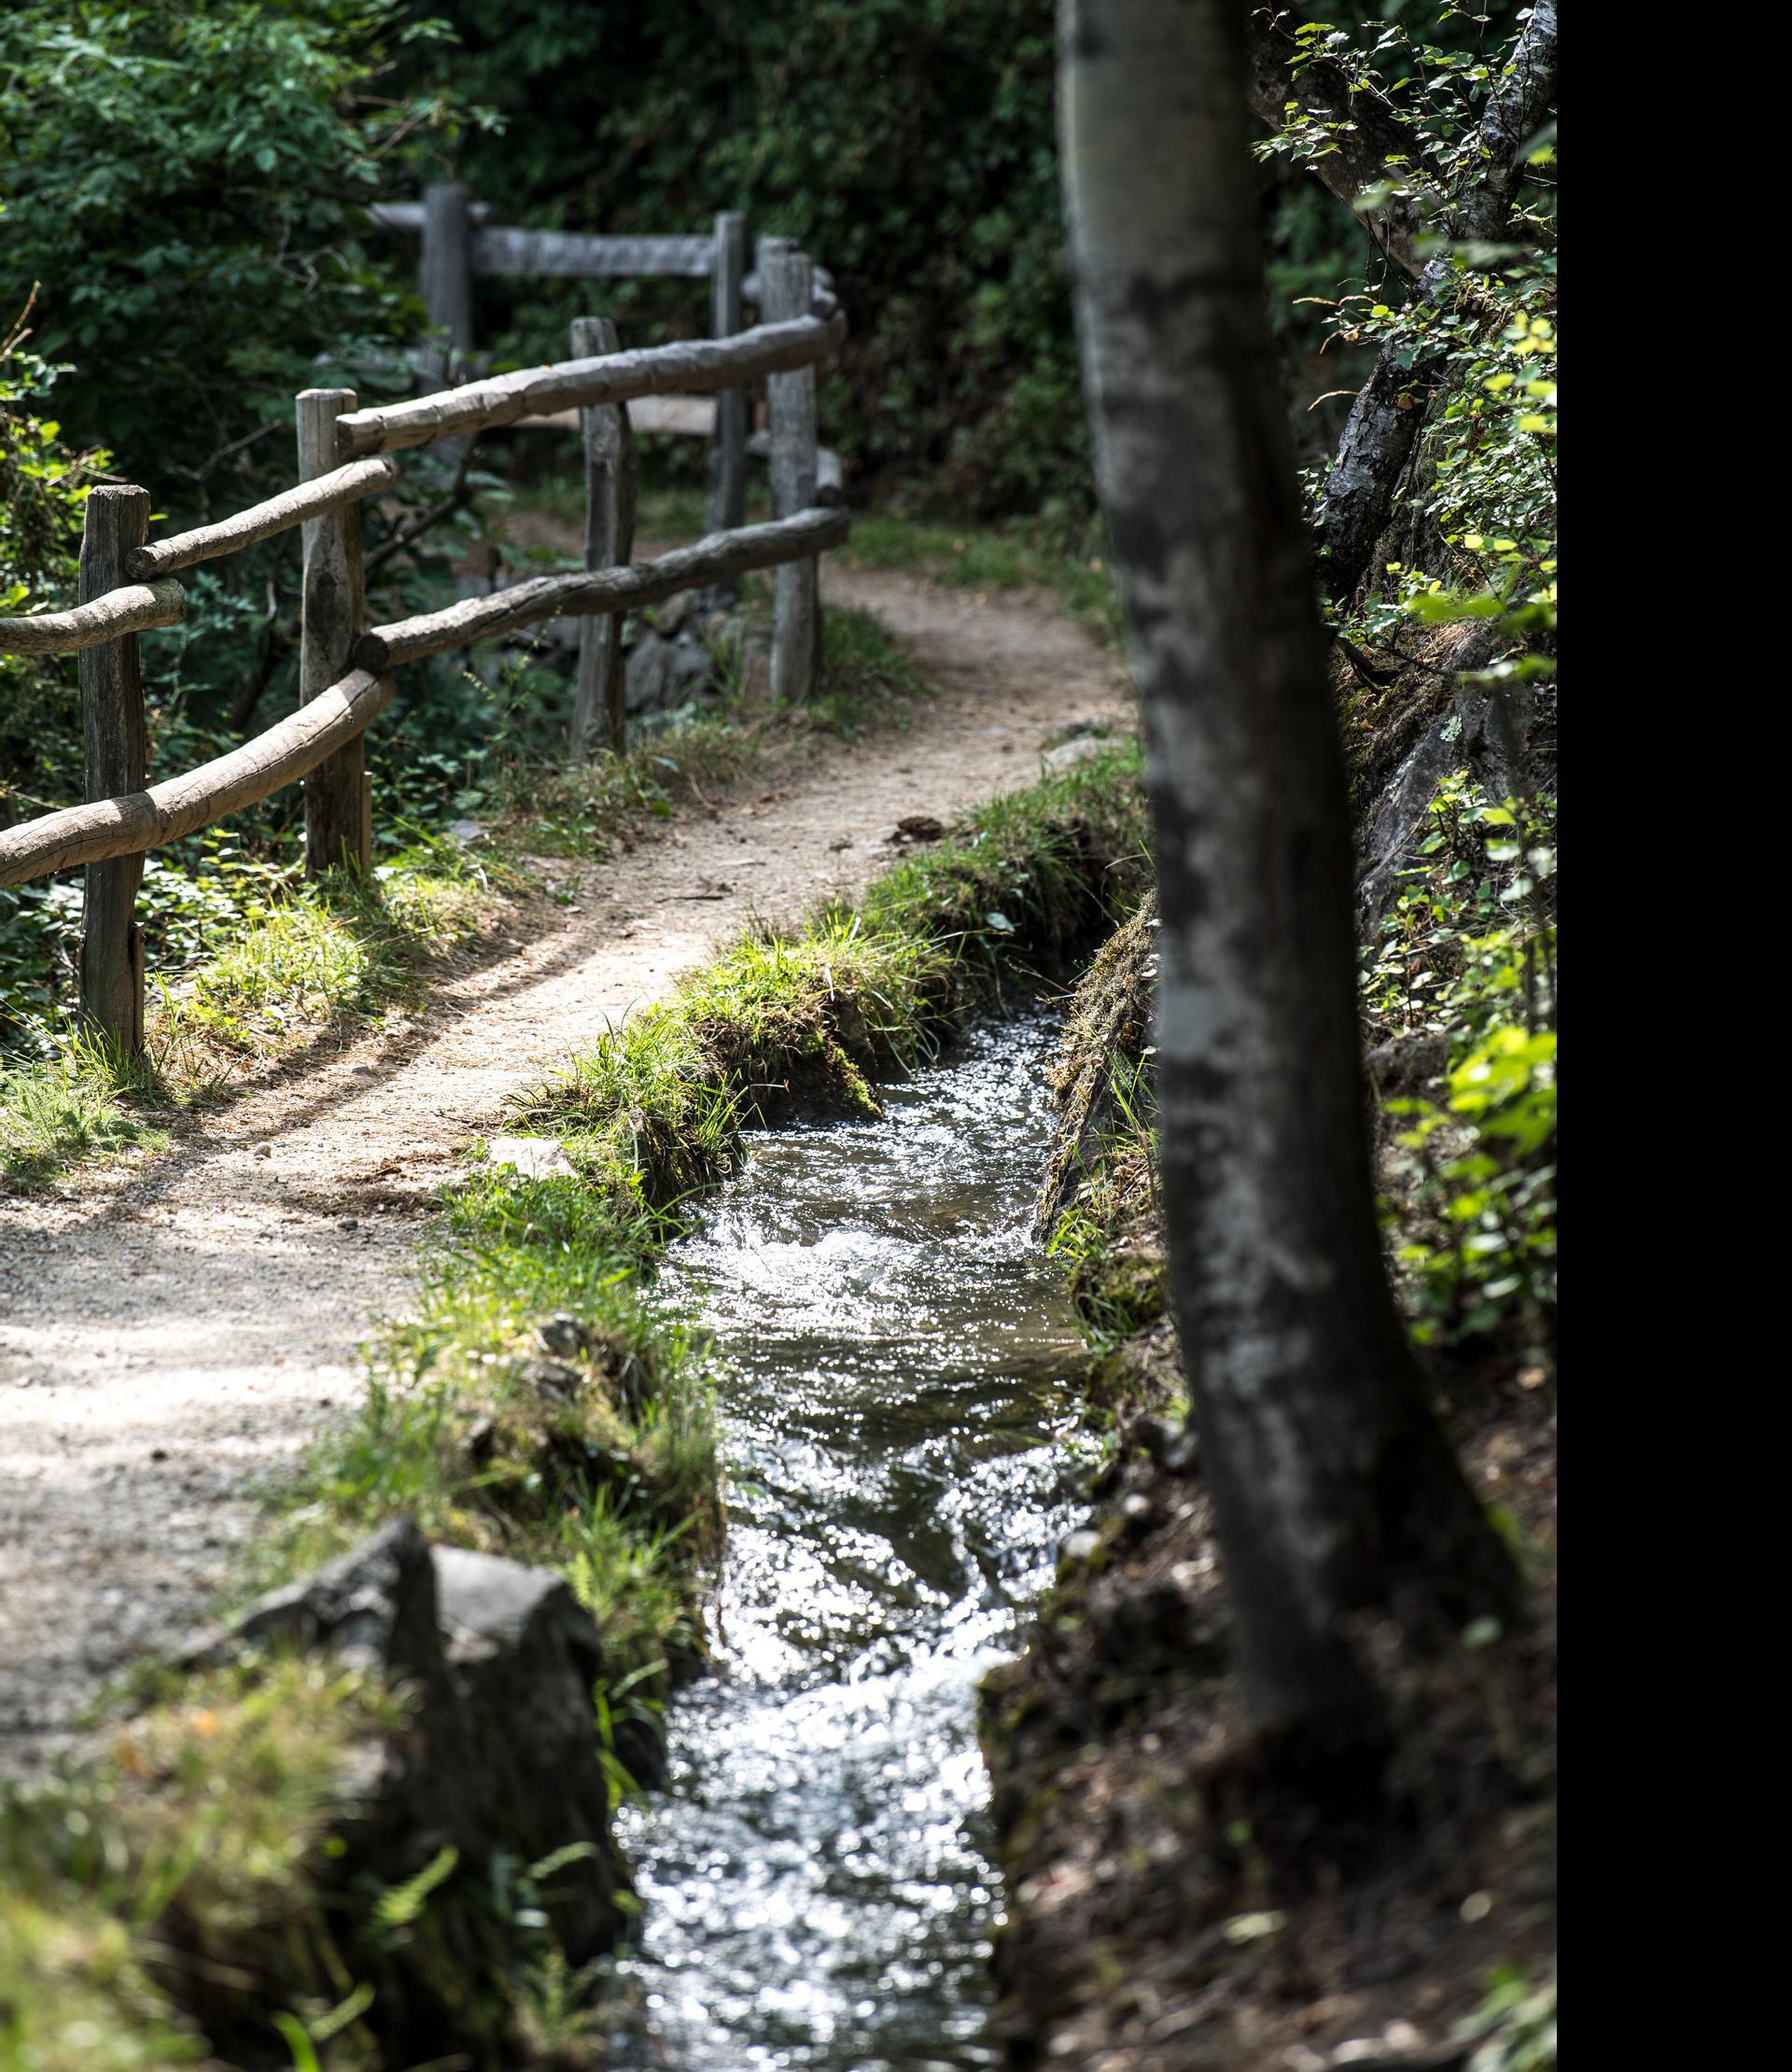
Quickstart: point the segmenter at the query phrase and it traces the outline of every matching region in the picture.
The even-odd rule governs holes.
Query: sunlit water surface
[[[974,1737],[973,1683],[1008,1652],[1075,1516],[1065,1379],[1083,1359],[1067,1304],[1027,1225],[1049,1133],[1043,1089],[1056,1026],[1036,1019],[980,1029],[946,1062],[889,1094],[879,1124],[799,1127],[754,1137],[749,1166],[667,1263],[664,1299],[699,1313],[719,1344],[724,1441],[734,1479],[729,1547],[720,1590],[721,1673],[679,1695],[669,1718],[673,1777],[666,1796],[623,1818],[647,1911],[637,1970],[642,2007],[615,2063],[718,2072],[793,2066],[840,2072],[940,2072],[994,2065],[986,1960],[1000,1901],[983,1824],[987,1784]]]

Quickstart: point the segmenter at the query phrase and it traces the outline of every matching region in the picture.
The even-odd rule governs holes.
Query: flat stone
[[[492,1141],[489,1155],[494,1166],[513,1168],[525,1179],[540,1180],[554,1177],[576,1177],[576,1171],[560,1142],[553,1139],[504,1136]]]

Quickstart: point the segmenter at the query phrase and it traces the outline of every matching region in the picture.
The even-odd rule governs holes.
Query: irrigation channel
[[[1080,1511],[1069,1380],[1085,1358],[1065,1297],[1027,1225],[1049,1137],[1044,1082],[1058,1027],[1038,1016],[975,1029],[945,1060],[886,1093],[887,1117],[873,1123],[791,1127],[753,1137],[749,1162],[666,1264],[664,1298],[703,1320],[722,1363],[721,1411],[733,1482],[729,1548],[720,1584],[720,1673],[679,1697],[671,1717],[671,1788],[626,1825],[647,1908],[630,2037],[618,2043],[617,2065],[693,2072],[964,2072],[996,2063],[987,1958],[1001,1896],[983,1837],[987,1780],[974,1737],[974,1683],[1007,1652]]]

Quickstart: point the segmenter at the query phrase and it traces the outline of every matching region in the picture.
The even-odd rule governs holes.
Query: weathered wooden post
[[[735,528],[745,523],[749,399],[745,387],[735,386],[717,394],[707,521],[710,532]],[[732,335],[744,328],[743,287],[748,259],[747,220],[743,214],[726,211],[715,217],[712,287],[712,332],[717,339]],[[723,585],[732,594],[735,586]]]
[[[467,187],[457,183],[433,183],[424,192],[421,258],[421,290],[431,332],[445,334],[445,342],[432,340],[428,357],[434,371],[445,381],[452,372],[455,360],[470,354],[474,343],[469,195]]]
[[[620,404],[581,408],[586,500],[584,547],[586,568],[595,571],[627,562],[632,552],[636,499],[635,456],[627,405]],[[574,759],[589,758],[601,739],[619,755],[625,748],[626,708],[621,615],[611,614],[581,619],[578,669],[571,732]],[[571,328],[571,348],[574,358],[595,357],[620,350],[618,327],[609,318],[575,318]]]
[[[133,1057],[142,1054],[145,986],[143,935],[134,915],[145,859],[139,854],[87,864],[80,962],[81,1015],[86,1026]],[[147,782],[147,742],[138,637],[128,634],[80,652],[78,672],[83,715],[86,799],[91,802],[140,791]],[[84,604],[128,582],[127,557],[146,541],[150,499],[147,491],[138,486],[98,486],[88,495],[78,571],[77,601]]]
[[[817,485],[817,416],[815,371],[808,368],[767,377],[771,483],[774,515],[782,519],[814,505]],[[818,561],[812,557],[778,567],[776,576],[771,683],[774,697],[780,702],[805,702],[815,691],[820,649]],[[760,238],[758,247],[761,317],[767,323],[794,320],[809,314],[813,290],[811,262],[791,239]]]
[[[299,703],[304,705],[349,674],[351,645],[363,629],[364,612],[360,502],[352,501],[302,525],[302,589]],[[343,861],[366,870],[372,861],[371,782],[366,772],[364,739],[358,735],[304,777],[306,875],[315,877]],[[299,479],[306,482],[338,466],[335,427],[338,417],[357,407],[355,390],[314,388],[295,398]]]

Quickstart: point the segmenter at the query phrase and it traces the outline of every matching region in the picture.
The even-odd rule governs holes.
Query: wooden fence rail
[[[803,315],[791,320],[763,324],[725,341],[692,341],[525,370],[415,399],[346,413],[337,422],[337,456],[344,461],[361,455],[410,448],[565,409],[613,404],[673,392],[709,393],[777,373],[810,368],[832,356],[846,335],[845,318]]]
[[[29,618],[0,620],[0,653],[49,654],[75,652],[105,645],[123,635],[177,624],[185,615],[185,592],[178,582],[164,581],[147,583],[129,583],[65,611]]]
[[[80,973],[82,1019],[130,1055],[143,1049],[144,954],[135,911],[145,854],[304,779],[307,875],[343,863],[364,869],[372,861],[371,792],[365,768],[365,730],[394,697],[393,668],[561,615],[584,619],[573,733],[574,754],[625,745],[619,619],[638,606],[765,567],[777,569],[771,673],[778,697],[811,695],[819,654],[814,577],[818,556],[848,536],[837,457],[817,444],[814,370],[838,348],[845,321],[817,291],[810,263],[786,241],[765,239],[759,249],[767,322],[712,339],[625,353],[607,319],[578,320],[569,360],[364,411],[352,390],[307,390],[295,399],[300,482],[241,513],[152,542],[147,540],[148,493],[134,486],[95,488],[88,499],[77,604],[66,611],[0,620],[0,654],[79,654],[87,802],[0,831],[0,888],[83,865],[87,873]],[[403,622],[367,625],[361,543],[361,505],[399,479],[391,452],[552,414],[580,413],[587,503],[585,572],[539,579]],[[297,527],[303,529],[299,711],[223,756],[157,784],[148,784],[138,634],[182,621],[186,594],[170,574]],[[634,491],[629,402],[679,392],[716,395],[719,437],[709,511],[723,517],[704,539],[642,563],[631,563]],[[722,217],[715,239],[646,241],[669,248],[701,245],[715,285],[718,327],[741,303],[747,255],[743,218]],[[750,450],[770,457],[775,518],[746,525],[744,464]],[[767,381],[769,433],[749,438],[745,384]]]
[[[224,520],[147,544],[129,556],[129,573],[145,580],[232,553],[373,493],[397,480],[398,464],[381,455],[343,466]]]

